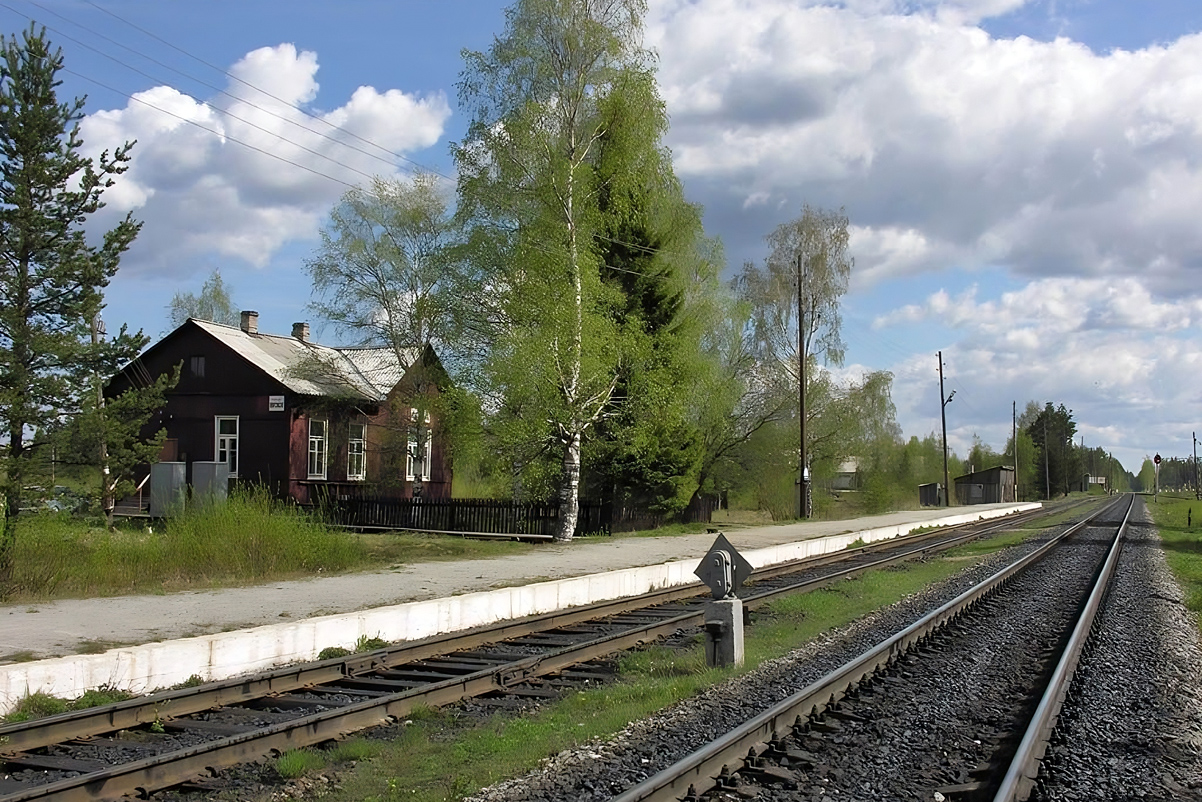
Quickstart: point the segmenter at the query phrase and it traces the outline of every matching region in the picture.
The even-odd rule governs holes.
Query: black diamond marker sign
[[[710,588],[716,599],[735,593],[752,573],[753,567],[724,536],[720,533],[694,573]],[[723,561],[720,556],[719,552],[724,552],[728,555],[731,565],[730,588],[726,587],[727,580],[724,574]]]

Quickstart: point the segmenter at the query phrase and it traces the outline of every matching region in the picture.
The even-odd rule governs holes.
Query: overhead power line
[[[126,25],[209,68],[217,71],[231,79],[272,99],[289,106],[309,117],[366,144],[384,151],[394,157],[402,160],[425,172],[437,175],[452,182],[454,179],[429,166],[419,162],[343,128],[297,105],[243,79],[216,65],[201,58],[148,30],[89,0],[84,0],[87,4]]]
[[[294,166],[318,176],[341,184],[351,189],[358,188],[356,185],[294,161],[221,132],[203,125],[196,121],[155,105],[103,83],[93,78],[64,67],[63,71],[127,98],[133,101],[194,126],[202,130],[277,160]]]
[[[246,118],[225,110],[223,114],[277,139],[349,171],[359,174],[370,180],[376,176],[340,161],[333,157],[302,144],[278,132],[273,131]],[[91,51],[151,80],[170,86],[167,82],[96,48],[52,26],[45,27],[63,38]],[[136,101],[146,106],[179,119],[187,119],[152,103],[135,97],[128,93],[110,86],[90,76],[85,76],[64,67],[64,71],[80,77],[117,94]],[[392,163],[335,139],[325,134],[305,128],[298,122],[252,104],[248,104],[261,111],[291,124],[299,126],[305,131],[333,142],[359,151],[392,165]],[[262,153],[275,157],[276,155],[223,133],[214,131],[197,124],[202,129]],[[0,2],[0,6],[16,13],[20,14],[5,2]],[[199,104],[206,105],[186,93],[180,93]],[[277,158],[297,166],[304,166],[281,157]],[[38,25],[37,19],[26,16],[31,21]],[[309,170],[318,175],[326,175],[314,170]],[[356,185],[339,182],[352,187]],[[223,93],[236,100],[234,96]]]
[[[196,82],[232,100],[243,103],[255,109],[295,127],[309,134],[317,136],[392,166],[393,160],[302,125],[300,121],[290,118],[231,93],[222,88],[181,70],[109,37],[91,30],[90,34],[182,77]],[[50,27],[58,34],[142,76],[167,86],[172,84],[101,50]],[[276,98],[282,103],[312,119],[324,122],[348,136],[352,133],[342,129],[292,103]],[[71,24],[79,24],[33,0],[25,0],[33,5]],[[280,134],[261,128],[259,129],[292,144],[298,143]],[[378,144],[368,143],[392,156],[403,158]],[[251,125],[255,124],[227,112],[229,116]],[[1,6],[18,13],[7,4],[0,2]]]

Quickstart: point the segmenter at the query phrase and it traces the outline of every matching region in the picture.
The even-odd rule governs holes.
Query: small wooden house
[[[153,345],[110,381],[105,393],[116,396],[131,384],[181,368],[178,384],[168,393],[166,405],[146,425],[147,434],[166,428],[167,440],[159,460],[184,464],[191,484],[194,463],[223,463],[233,482],[264,485],[274,495],[308,505],[326,498],[378,497],[387,498],[450,498],[452,475],[444,437],[432,405],[448,378],[431,346],[398,353],[388,348],[347,348],[322,346],[310,340],[308,323],[294,323],[292,337],[259,333],[257,312],[243,312],[239,328],[191,318]]]
[[[1007,466],[999,466],[956,477],[953,481],[957,503],[961,505],[1016,502],[1015,468]]]

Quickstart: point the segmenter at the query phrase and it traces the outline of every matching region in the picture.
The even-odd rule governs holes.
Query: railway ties
[[[610,674],[590,662],[697,625],[703,615],[697,587],[685,587],[501,624],[471,632],[450,634],[359,655],[273,671],[258,677],[215,683],[24,724],[0,726],[10,779],[0,781],[0,801],[104,799],[185,783],[260,756],[338,738],[351,731],[398,720],[419,706],[437,706],[468,698],[485,698],[481,704],[507,706],[514,700],[548,698],[569,687],[606,680]],[[908,558],[1019,524],[1029,516],[1014,516],[1003,522],[937,531],[760,571],[745,597],[751,607],[780,594],[818,587],[838,577]],[[29,767],[40,759],[43,769]]]
[[[943,799],[953,802],[1011,802],[1028,798],[1039,776],[1041,758],[1119,554],[1131,500],[1119,522],[1109,523],[1106,538],[1086,521],[835,670],[621,794],[614,801],[754,799]]]

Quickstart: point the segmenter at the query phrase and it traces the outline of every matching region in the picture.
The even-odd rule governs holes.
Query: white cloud
[[[777,0],[681,0],[656,4],[648,39],[661,53],[660,81],[674,123],[670,135],[677,170],[710,210],[761,210],[764,233],[806,201],[846,208],[854,224],[859,284],[950,267],[1004,267],[1026,276],[1147,274],[1149,290],[1161,295],[1197,291],[1183,282],[1202,266],[1202,229],[1193,220],[1202,192],[1202,35],[1190,35],[1164,46],[1100,54],[1075,41],[995,40],[975,22],[1022,6],[1021,0],[938,2],[846,2],[839,6]],[[769,197],[787,199],[783,209],[747,201]]]
[[[1195,426],[1193,414],[1202,398],[1202,351],[1195,342],[1202,322],[1202,302],[1195,299],[1157,300],[1138,279],[1043,279],[994,299],[980,299],[976,287],[954,296],[942,291],[930,295],[924,303],[905,306],[877,319],[873,327],[898,331],[937,322],[956,331],[961,339],[943,350],[949,387],[958,391],[954,405],[949,406],[949,439],[955,429],[954,443],[968,444],[974,431],[999,450],[1009,436],[1009,408],[1012,400],[1022,409],[1027,400],[1049,401],[1072,408],[1080,429],[1094,445],[1106,444],[1129,466],[1147,446],[1172,452],[1172,445]],[[894,397],[902,424],[908,432],[929,431],[938,424],[938,399],[927,371],[913,371],[905,361],[893,369],[898,376]]]
[[[287,241],[313,237],[330,208],[350,184],[360,184],[377,174],[398,174],[399,154],[435,145],[451,112],[442,92],[421,97],[393,89],[383,91],[361,86],[345,104],[326,112],[309,109],[319,92],[317,55],[285,44],[253,51],[232,67],[227,93],[201,102],[162,85],[138,94],[125,108],[95,112],[81,122],[81,132],[90,155],[136,139],[130,168],[104,196],[108,206],[97,222],[107,226],[115,216],[132,210],[145,225],[121,270],[168,272],[191,256],[211,253],[261,266]]]
[[[1202,302],[1196,299],[1157,300],[1138,279],[1128,277],[1120,279],[1092,279],[1058,278],[1033,281],[1021,290],[1005,293],[997,300],[977,301],[978,290],[975,286],[954,298],[942,290],[932,294],[923,305],[908,305],[873,320],[873,329],[879,329],[899,322],[914,323],[935,319],[948,326],[995,337],[1012,331],[1030,329],[1042,334],[1101,330],[1135,332],[1171,333],[1195,327],[1201,318]]]

